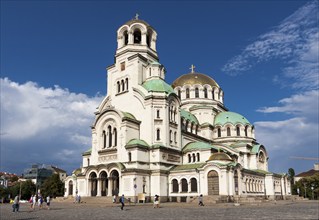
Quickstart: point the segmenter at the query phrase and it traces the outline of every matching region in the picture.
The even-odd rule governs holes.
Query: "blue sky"
[[[70,172],[81,165],[81,153],[90,148],[90,126],[94,118],[94,111],[106,92],[106,67],[113,64],[116,47],[116,31],[123,24],[134,17],[136,12],[158,32],[157,49],[161,62],[167,70],[166,81],[171,84],[177,77],[188,72],[191,64],[196,65],[196,71],[207,74],[216,80],[224,91],[226,107],[245,116],[255,125],[257,141],[265,145],[269,154],[269,170],[275,172],[286,172],[291,166],[298,172],[311,169],[315,160],[291,160],[290,156],[318,157],[318,86],[319,82],[318,53],[318,1],[158,1],[154,3],[138,1],[1,1],[1,170],[21,174],[23,169],[35,162],[56,165]]]

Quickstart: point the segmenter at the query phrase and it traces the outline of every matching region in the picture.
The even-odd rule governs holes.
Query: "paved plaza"
[[[154,209],[152,204],[148,204],[126,205],[124,211],[120,211],[120,204],[77,204],[61,202],[53,202],[50,210],[45,209],[32,211],[29,208],[29,204],[21,204],[19,213],[13,213],[10,204],[0,204],[0,219],[18,219],[22,220],[31,219],[42,219],[46,220],[51,219],[60,220],[67,219],[78,220],[82,219],[89,220],[102,219],[106,220],[119,219],[163,219],[167,220],[174,219],[190,220],[205,219],[209,220],[216,219],[289,219],[319,219],[319,212],[318,201],[280,201],[276,202],[272,202],[253,204],[246,204],[238,206],[229,203],[221,204],[213,204],[202,207],[195,206],[194,204],[178,203],[162,203],[160,208]]]

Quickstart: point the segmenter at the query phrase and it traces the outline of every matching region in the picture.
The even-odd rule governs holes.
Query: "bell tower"
[[[149,68],[151,64],[154,71],[151,76],[157,76],[164,79],[164,69],[157,67],[155,67],[159,60],[156,48],[157,34],[154,28],[152,27],[145,21],[140,19],[138,13],[134,18],[130,20],[117,29],[117,47],[115,55],[115,63],[107,68],[107,93],[110,98],[114,98],[126,96],[132,91],[132,88],[142,84],[148,78],[150,78]]]

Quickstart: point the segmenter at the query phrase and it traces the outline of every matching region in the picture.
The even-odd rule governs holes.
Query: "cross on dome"
[[[190,68],[191,69],[191,73],[192,73],[196,72],[193,70],[197,67],[192,64]]]
[[[139,14],[137,13],[136,12],[135,19],[138,20]]]

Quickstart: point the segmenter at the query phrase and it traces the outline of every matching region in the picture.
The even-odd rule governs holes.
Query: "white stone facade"
[[[254,126],[245,118],[241,115],[230,111],[224,106],[224,92],[214,80],[206,75],[192,71],[176,79],[172,85],[168,85],[165,81],[165,68],[159,61],[156,49],[157,32],[143,20],[135,19],[129,21],[117,30],[117,48],[115,56],[115,63],[107,68],[107,94],[95,113],[96,117],[92,125],[92,147],[87,151],[83,153],[83,164],[81,168],[74,171],[66,180],[66,189],[65,196],[79,194],[83,196],[108,196],[125,194],[125,196],[134,198],[139,194],[144,194],[146,198],[152,198],[155,194],[159,195],[162,201],[182,201],[201,194],[205,196],[212,195],[224,196],[230,198],[237,196],[261,196],[273,198],[290,194],[288,183],[286,176],[268,172],[268,155],[265,147],[256,141]]]

